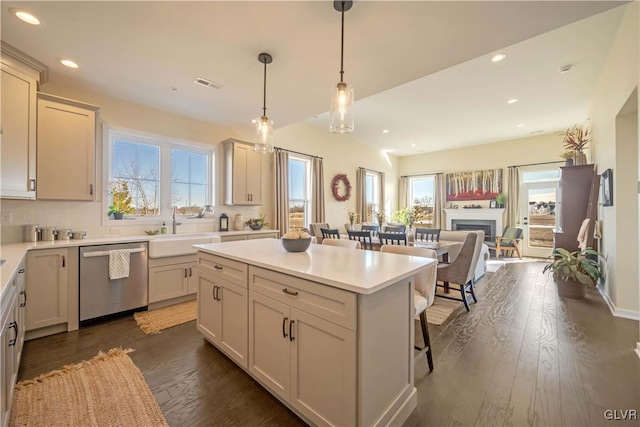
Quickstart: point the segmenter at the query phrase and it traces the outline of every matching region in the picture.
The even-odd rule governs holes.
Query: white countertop
[[[348,248],[311,244],[306,252],[294,253],[286,252],[278,238],[195,245],[201,251],[313,281],[360,294],[371,294],[397,282],[402,279],[412,276],[421,269],[437,261],[433,259],[365,250],[356,250]]]
[[[216,236],[220,237],[227,236],[247,234],[254,234],[271,233],[277,231],[269,229],[253,230],[248,228],[244,230],[221,232],[217,231],[213,232],[202,232],[179,234],[138,235],[124,236],[106,236],[83,239],[25,242],[0,245],[0,257],[6,261],[0,265],[0,296],[5,287],[14,276],[20,263],[24,258],[26,252],[30,250],[65,247],[73,247],[134,242],[144,242],[159,238],[173,238],[177,236],[189,237],[190,236],[204,236],[208,235],[212,237]]]

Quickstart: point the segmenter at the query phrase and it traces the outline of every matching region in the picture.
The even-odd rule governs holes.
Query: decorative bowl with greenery
[[[600,279],[604,277],[603,265],[599,262],[599,258],[605,260],[603,255],[591,248],[570,252],[563,248],[555,248],[549,258],[554,258],[552,262],[544,267],[543,273],[552,272],[554,278],[558,286],[558,291],[561,296],[565,296],[573,298],[580,298],[584,297],[584,286],[587,285],[595,286]]]
[[[109,188],[109,193],[112,197],[112,205],[109,206],[108,216],[114,215],[114,219],[123,219],[124,214],[133,212],[134,210],[132,206],[132,196],[128,184],[125,180],[115,180],[110,183]]]
[[[268,227],[269,225],[264,214],[261,214],[259,218],[251,218],[245,222],[245,225],[249,226],[252,230],[259,230],[266,226]]]

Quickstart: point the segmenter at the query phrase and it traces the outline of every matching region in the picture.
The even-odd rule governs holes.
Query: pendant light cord
[[[340,82],[343,82],[343,76],[344,72],[343,68],[344,46],[344,9],[345,5],[344,1],[340,4],[342,4],[341,19],[341,63],[340,78]]]
[[[264,65],[264,71],[263,90],[263,117],[266,117],[266,81],[267,67],[267,63],[265,60]]]

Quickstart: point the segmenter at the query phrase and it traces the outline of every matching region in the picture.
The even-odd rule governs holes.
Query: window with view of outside
[[[365,190],[366,202],[367,207],[366,218],[362,218],[362,222],[375,222],[375,217],[371,214],[374,212],[380,212],[380,199],[379,182],[380,178],[378,173],[374,173],[366,172]]]
[[[131,193],[133,212],[127,213],[128,219],[163,216],[168,218],[172,213],[173,206],[177,207],[177,215],[197,215],[212,199],[212,150],[200,147],[195,143],[191,145],[133,131],[109,129],[109,164],[105,169],[109,171],[107,179],[111,182],[118,180],[125,181]],[[104,202],[108,207],[112,202],[112,194]]]
[[[422,176],[418,177],[410,178],[410,195],[411,207],[418,207],[423,212],[424,217],[418,222],[425,225],[433,225],[434,213],[434,205],[435,183],[434,176]]]
[[[310,161],[307,159],[289,157],[288,165],[289,221],[290,228],[303,228],[308,227],[310,220],[310,206],[311,202],[310,179]]]
[[[172,149],[172,205],[177,207],[177,213],[188,215],[197,215],[204,207],[207,202],[208,187],[207,182],[207,166],[208,160],[206,154],[191,151],[183,149]]]
[[[160,147],[155,145],[132,142],[117,139],[112,144],[112,180],[126,180],[132,197],[134,211],[133,215],[155,216],[159,214],[160,178]]]

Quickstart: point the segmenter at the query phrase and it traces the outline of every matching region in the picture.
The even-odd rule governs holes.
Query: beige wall
[[[638,39],[639,4],[635,2],[626,6],[626,11],[613,44],[599,83],[590,111],[591,124],[593,131],[594,158],[599,173],[609,168],[613,168],[614,190],[614,207],[600,207],[599,212],[603,234],[601,252],[608,258],[608,273],[604,288],[604,292],[615,312],[620,315],[638,318],[640,309],[640,287],[638,273],[638,198],[636,186],[638,179],[638,153],[637,128],[635,132],[635,142],[629,140],[630,132],[628,128],[633,121],[615,118],[624,115],[621,111],[640,82]]]
[[[348,222],[346,210],[351,209],[355,210],[356,186],[356,170],[361,167],[385,173],[385,203],[387,215],[391,208],[395,209],[397,196],[398,166],[398,160],[395,156],[389,155],[389,163],[383,153],[357,141],[348,134],[344,135],[332,134],[327,128],[304,122],[277,129],[275,133],[276,146],[287,149],[323,158],[325,183],[324,184],[326,215],[326,221],[333,227],[341,227]],[[346,174],[352,186],[351,199],[344,202],[337,201],[332,197],[331,181],[335,175],[341,173]],[[269,213],[273,216],[273,193],[271,184],[267,190],[271,209]],[[270,166],[268,182],[272,182],[273,178]]]

